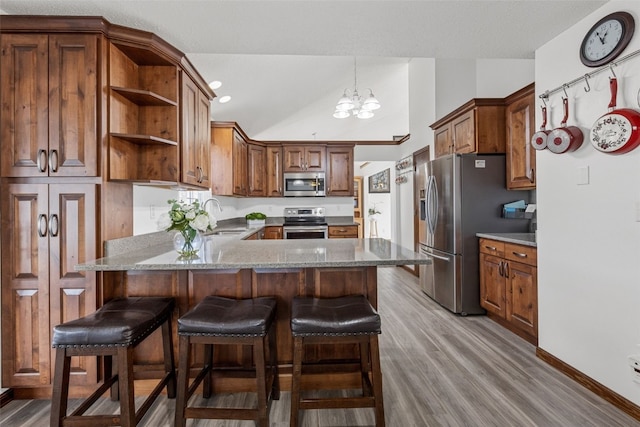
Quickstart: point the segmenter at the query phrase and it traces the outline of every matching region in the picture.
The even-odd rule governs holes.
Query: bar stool
[[[258,426],[265,427],[269,426],[269,413],[272,400],[278,400],[280,391],[278,377],[275,324],[276,306],[276,299],[268,297],[238,300],[214,296],[208,296],[178,320],[179,349],[178,388],[175,416],[175,427],[185,427],[186,418],[255,420]],[[213,345],[228,345],[231,344],[252,345],[256,380],[257,408],[226,408],[192,407],[187,406],[189,399],[203,379],[203,398],[211,397],[211,376],[213,369]],[[189,372],[190,350],[192,344],[204,344],[204,366],[189,387]],[[270,370],[266,372],[267,350],[270,357]]]
[[[297,427],[299,410],[371,407],[375,408],[376,427],[385,427],[382,387],[382,378],[379,355],[378,336],[381,332],[380,316],[362,294],[342,297],[325,299],[306,297],[294,297],[292,304],[291,327],[294,344],[290,426]],[[361,377],[362,397],[313,398],[302,398],[301,385],[303,369],[303,346],[309,344],[344,344],[346,343],[358,343],[360,349],[359,362]],[[344,372],[329,365],[320,365],[319,372],[325,373]],[[304,367],[310,367],[309,363]]]
[[[140,421],[165,386],[169,398],[175,397],[175,376],[171,327],[171,316],[175,303],[173,298],[157,297],[138,297],[136,298],[120,298],[109,301],[95,312],[87,316],[58,325],[53,328],[52,345],[56,350],[50,425],[58,427],[65,425],[120,425],[124,427],[133,427]],[[164,360],[164,376],[136,413],[135,407],[133,356],[133,349],[161,325],[162,329]],[[70,373],[71,356],[104,356],[104,383],[70,415],[66,415],[67,411]],[[110,387],[112,399],[120,399],[120,415],[83,415]],[[116,356],[117,369],[112,369],[112,356]]]

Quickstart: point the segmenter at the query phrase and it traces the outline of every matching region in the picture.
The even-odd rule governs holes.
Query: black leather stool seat
[[[87,316],[58,325],[53,328],[52,346],[56,348],[70,346],[130,346],[140,341],[152,332],[170,316],[174,308],[174,298],[156,297],[139,297],[137,298],[120,298],[109,301],[95,312]]]
[[[276,315],[276,299],[267,297],[239,300],[214,296],[207,296],[191,310],[178,319],[178,335],[232,336],[265,336]]]
[[[333,335],[338,336],[346,335],[381,334],[381,323],[379,315],[363,295],[355,295],[338,298],[325,298],[295,297],[292,306],[291,328],[293,336]]]

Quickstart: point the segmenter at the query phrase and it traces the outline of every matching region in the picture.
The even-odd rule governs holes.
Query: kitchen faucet
[[[220,212],[224,211],[223,210],[220,203],[218,199],[212,197],[212,198],[207,199],[203,204],[203,208],[206,212],[207,208],[206,207],[209,202],[215,202]]]

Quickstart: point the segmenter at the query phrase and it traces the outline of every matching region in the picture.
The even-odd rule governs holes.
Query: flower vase
[[[184,258],[191,258],[196,257],[203,243],[203,237],[199,231],[182,230],[175,234],[173,240],[175,250]]]

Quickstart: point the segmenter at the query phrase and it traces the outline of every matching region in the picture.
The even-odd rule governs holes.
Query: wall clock
[[[580,58],[583,64],[589,67],[596,67],[607,64],[617,57],[625,48],[629,43],[633,35],[635,27],[635,22],[633,16],[626,12],[619,11],[609,14],[598,21],[586,34],[583,39],[580,49]]]

